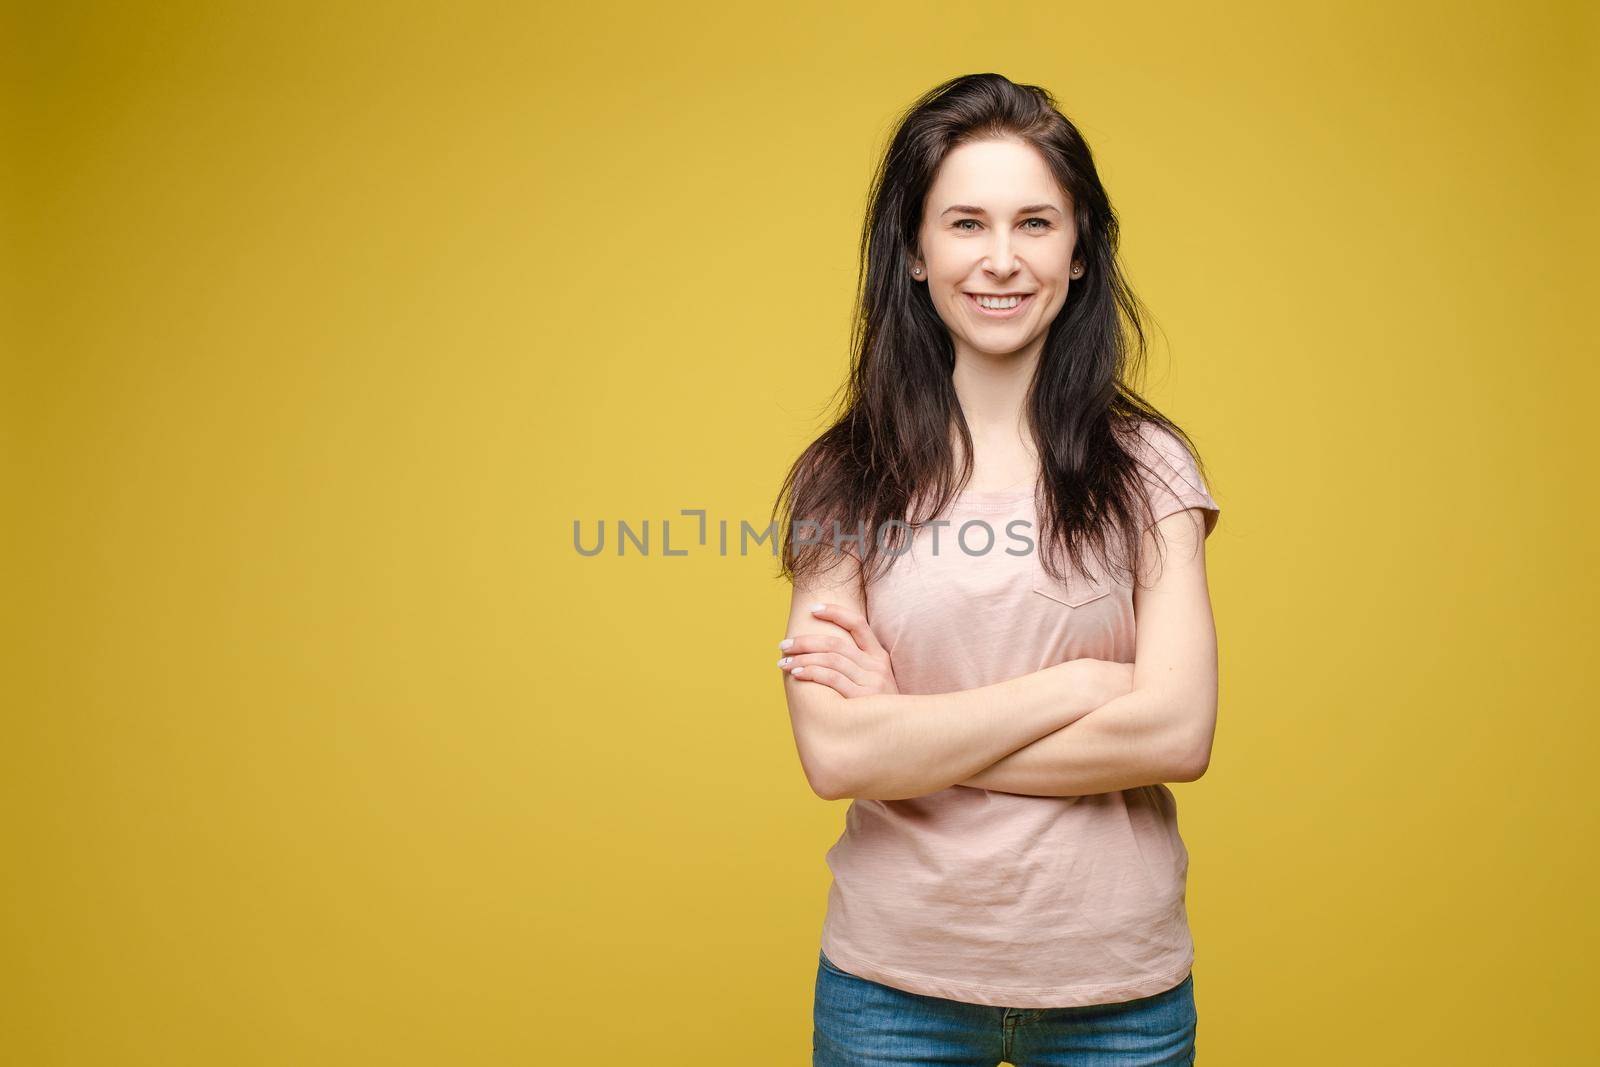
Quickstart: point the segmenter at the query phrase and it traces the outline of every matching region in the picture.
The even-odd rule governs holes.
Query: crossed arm
[[[795,590],[787,633],[805,647],[832,648],[792,656],[783,678],[801,764],[814,791],[827,798],[860,797],[895,799],[924,795],[957,784],[1013,793],[1061,796],[1083,795],[1200,778],[1208,765],[1216,718],[1217,669],[1215,633],[1205,576],[1201,512],[1186,509],[1158,523],[1167,547],[1159,575],[1135,588],[1136,653],[1133,665],[1089,659],[1074,660],[987,687],[932,695],[901,694],[873,669],[891,665],[865,620],[853,580]],[[1154,543],[1147,534],[1145,557],[1154,558]],[[820,601],[830,606],[814,613],[809,606]]]

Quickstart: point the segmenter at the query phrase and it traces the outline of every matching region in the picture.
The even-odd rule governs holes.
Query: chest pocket
[[[1041,553],[1035,550],[1030,559],[1032,591],[1069,608],[1081,608],[1109,595],[1114,587],[1113,583],[1102,574],[1098,561],[1092,558],[1085,560],[1088,576],[1072,571],[1065,580],[1053,578],[1045,569]]]

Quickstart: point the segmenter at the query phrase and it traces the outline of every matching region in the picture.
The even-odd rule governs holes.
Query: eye
[[[1053,224],[1048,220],[1041,217],[1034,217],[1024,221],[1023,227],[1034,232],[1043,232],[1053,229]],[[970,223],[975,227],[980,225],[976,219],[957,219],[951,227],[961,232],[973,232],[966,225]],[[1034,227],[1034,223],[1040,224]]]

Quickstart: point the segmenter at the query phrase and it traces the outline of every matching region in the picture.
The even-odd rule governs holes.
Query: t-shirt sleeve
[[[1169,430],[1154,423],[1145,422],[1140,425],[1140,438],[1144,446],[1140,458],[1150,470],[1144,473],[1153,523],[1185,509],[1198,507],[1204,509],[1204,535],[1208,537],[1216,526],[1220,515],[1220,508],[1209,492],[1188,449],[1178,437]]]

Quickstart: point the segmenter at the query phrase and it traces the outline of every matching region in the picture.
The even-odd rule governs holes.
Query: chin
[[[981,339],[969,338],[968,342],[971,348],[984,355],[996,358],[1002,358],[1019,355],[1031,345],[1037,338],[1031,336],[1017,341],[1006,341],[998,342],[991,340],[986,341]]]

